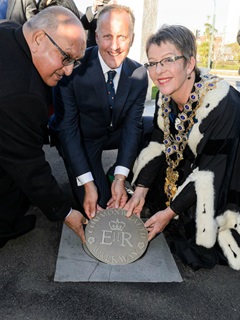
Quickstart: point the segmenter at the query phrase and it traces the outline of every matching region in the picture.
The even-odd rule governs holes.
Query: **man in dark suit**
[[[55,89],[54,100],[55,113],[50,120],[50,130],[57,133],[59,141],[58,149],[64,160],[75,197],[83,207],[87,217],[93,217],[96,211],[107,206],[123,207],[128,198],[124,187],[124,183],[132,167],[137,154],[142,132],[142,117],[148,84],[147,72],[143,66],[127,57],[134,38],[134,17],[130,8],[118,5],[111,5],[103,8],[99,15],[96,33],[96,39],[98,46],[87,49],[81,65],[69,78],[63,78]],[[111,188],[103,169],[101,158],[103,150],[118,149],[114,178]],[[108,96],[112,94],[106,86],[109,70],[115,71],[113,82],[116,95],[112,97],[113,105],[108,101]]]
[[[7,21],[0,24],[0,89],[0,221],[0,247],[4,246],[8,240],[16,238],[26,233],[34,228],[36,219],[35,215],[26,215],[31,203],[37,206],[51,221],[64,221],[77,234],[84,240],[82,224],[84,217],[76,210],[71,209],[71,204],[65,197],[51,173],[50,165],[46,162],[43,150],[44,138],[47,127],[48,117],[48,86],[55,86],[64,74],[69,76],[74,68],[79,65],[79,59],[83,56],[86,45],[85,32],[78,18],[71,12],[65,8],[56,6],[43,10],[26,22],[23,26],[13,21]]]
[[[37,13],[37,8],[36,1],[34,0],[2,0],[4,1],[0,1],[0,21],[2,19],[13,20],[21,24],[23,24]],[[5,6],[4,13],[1,9]]]

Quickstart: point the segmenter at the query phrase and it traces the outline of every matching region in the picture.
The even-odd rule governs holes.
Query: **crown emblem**
[[[118,219],[115,221],[110,221],[109,224],[111,230],[114,231],[123,231],[124,227],[125,229],[126,224],[124,222],[120,222]]]

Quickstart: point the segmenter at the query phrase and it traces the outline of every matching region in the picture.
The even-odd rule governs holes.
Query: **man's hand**
[[[104,4],[104,2],[102,1],[104,0],[94,0],[92,6],[92,8],[93,12],[97,12],[98,10],[98,6],[103,6]],[[109,3],[104,5],[108,5],[117,4],[118,4],[118,1],[116,0],[111,0],[108,2]]]
[[[108,5],[117,4],[118,4],[118,1],[116,0],[110,0],[108,4]]]
[[[145,198],[149,189],[147,188],[141,187],[137,187],[134,192],[134,193],[130,199],[124,207],[128,212],[127,212],[126,216],[129,217],[133,214],[135,214],[140,217],[140,214],[143,208],[145,202]]]
[[[149,233],[148,235],[148,239],[149,241],[153,239],[156,235],[163,231],[173,217],[176,216],[175,212],[169,207],[168,206],[165,210],[159,211],[146,221],[144,225],[147,229]]]
[[[97,12],[98,10],[98,6],[103,6],[103,0],[94,0],[92,6],[92,8],[93,12]]]
[[[125,177],[121,175],[121,178],[119,178],[115,176],[115,178],[112,183],[111,188],[112,198],[108,201],[107,206],[107,208],[123,208],[126,203],[128,199],[128,197],[127,193],[125,189],[124,180],[125,182]]]
[[[75,232],[76,235],[80,237],[81,241],[84,243],[86,242],[83,228],[83,224],[87,224],[88,220],[78,211],[73,209],[72,210],[69,216],[65,219],[64,223],[71,229]]]
[[[84,185],[85,192],[84,199],[83,207],[86,214],[89,219],[94,218],[95,215],[97,211],[104,210],[97,204],[98,196],[97,189],[93,181],[91,181],[85,184]]]

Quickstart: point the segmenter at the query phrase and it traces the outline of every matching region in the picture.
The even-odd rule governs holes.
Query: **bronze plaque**
[[[148,233],[142,220],[135,215],[133,215],[129,218],[126,217],[127,211],[122,209],[107,209],[97,213],[95,217],[88,222],[85,230],[86,242],[86,246],[90,253],[98,260],[111,265],[121,265],[128,264],[140,258],[145,251],[148,245]]]

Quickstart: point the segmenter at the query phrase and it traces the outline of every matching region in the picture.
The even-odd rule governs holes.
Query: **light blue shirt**
[[[6,16],[8,4],[8,0],[0,0],[0,20],[2,19],[6,19]]]

